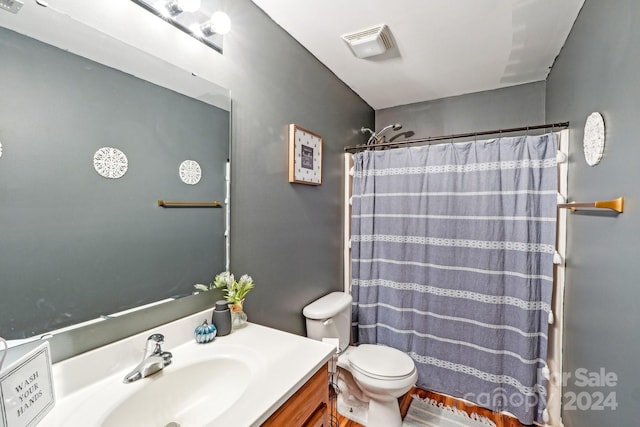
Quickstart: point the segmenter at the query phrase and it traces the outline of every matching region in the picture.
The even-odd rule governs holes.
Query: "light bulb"
[[[221,11],[217,11],[212,15],[210,20],[211,30],[216,33],[222,35],[228,34],[231,28],[231,24],[230,19],[227,14]]]
[[[180,9],[184,12],[188,12],[192,13],[198,11],[201,5],[201,0],[177,0],[178,5]]]

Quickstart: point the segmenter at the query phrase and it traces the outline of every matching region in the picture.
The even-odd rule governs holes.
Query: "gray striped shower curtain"
[[[557,134],[547,134],[462,143],[452,143],[377,151],[364,151],[354,155],[352,223],[352,271],[353,319],[356,342],[385,344],[402,350],[413,358],[419,371],[418,387],[470,400],[495,411],[509,411],[526,424],[542,421],[546,403],[545,377],[548,327],[553,283],[553,256],[555,251],[557,188],[556,154],[558,146]]]

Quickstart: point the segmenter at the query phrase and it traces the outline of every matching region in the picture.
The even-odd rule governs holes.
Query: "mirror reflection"
[[[104,319],[119,312],[150,303],[191,294],[195,283],[208,283],[216,273],[225,269],[225,208],[159,208],[158,199],[188,201],[225,201],[225,172],[229,154],[230,111],[178,93],[6,29],[0,27],[0,49],[5,84],[0,86],[0,202],[0,227],[4,232],[0,245],[0,293],[0,336],[17,340],[94,319]]]

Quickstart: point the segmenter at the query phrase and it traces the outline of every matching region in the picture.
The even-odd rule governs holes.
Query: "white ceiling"
[[[305,47],[375,109],[390,107],[544,80],[561,49],[585,0],[299,0],[251,0]],[[389,27],[397,46],[381,55],[365,59],[357,59],[340,36],[385,23]]]
[[[563,45],[584,0],[252,0],[375,109],[390,107],[543,80]],[[225,87],[232,69],[226,58],[154,16],[128,0],[50,0],[47,7],[40,7],[35,1],[26,3],[17,15],[1,11],[0,25],[205,101],[218,105],[219,84]],[[388,24],[397,46],[377,57],[357,59],[340,36],[381,24]]]

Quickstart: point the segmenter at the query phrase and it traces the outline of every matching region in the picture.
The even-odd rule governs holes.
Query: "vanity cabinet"
[[[328,427],[329,388],[328,385],[328,364],[325,364],[292,396],[273,414],[262,425],[262,427]]]

